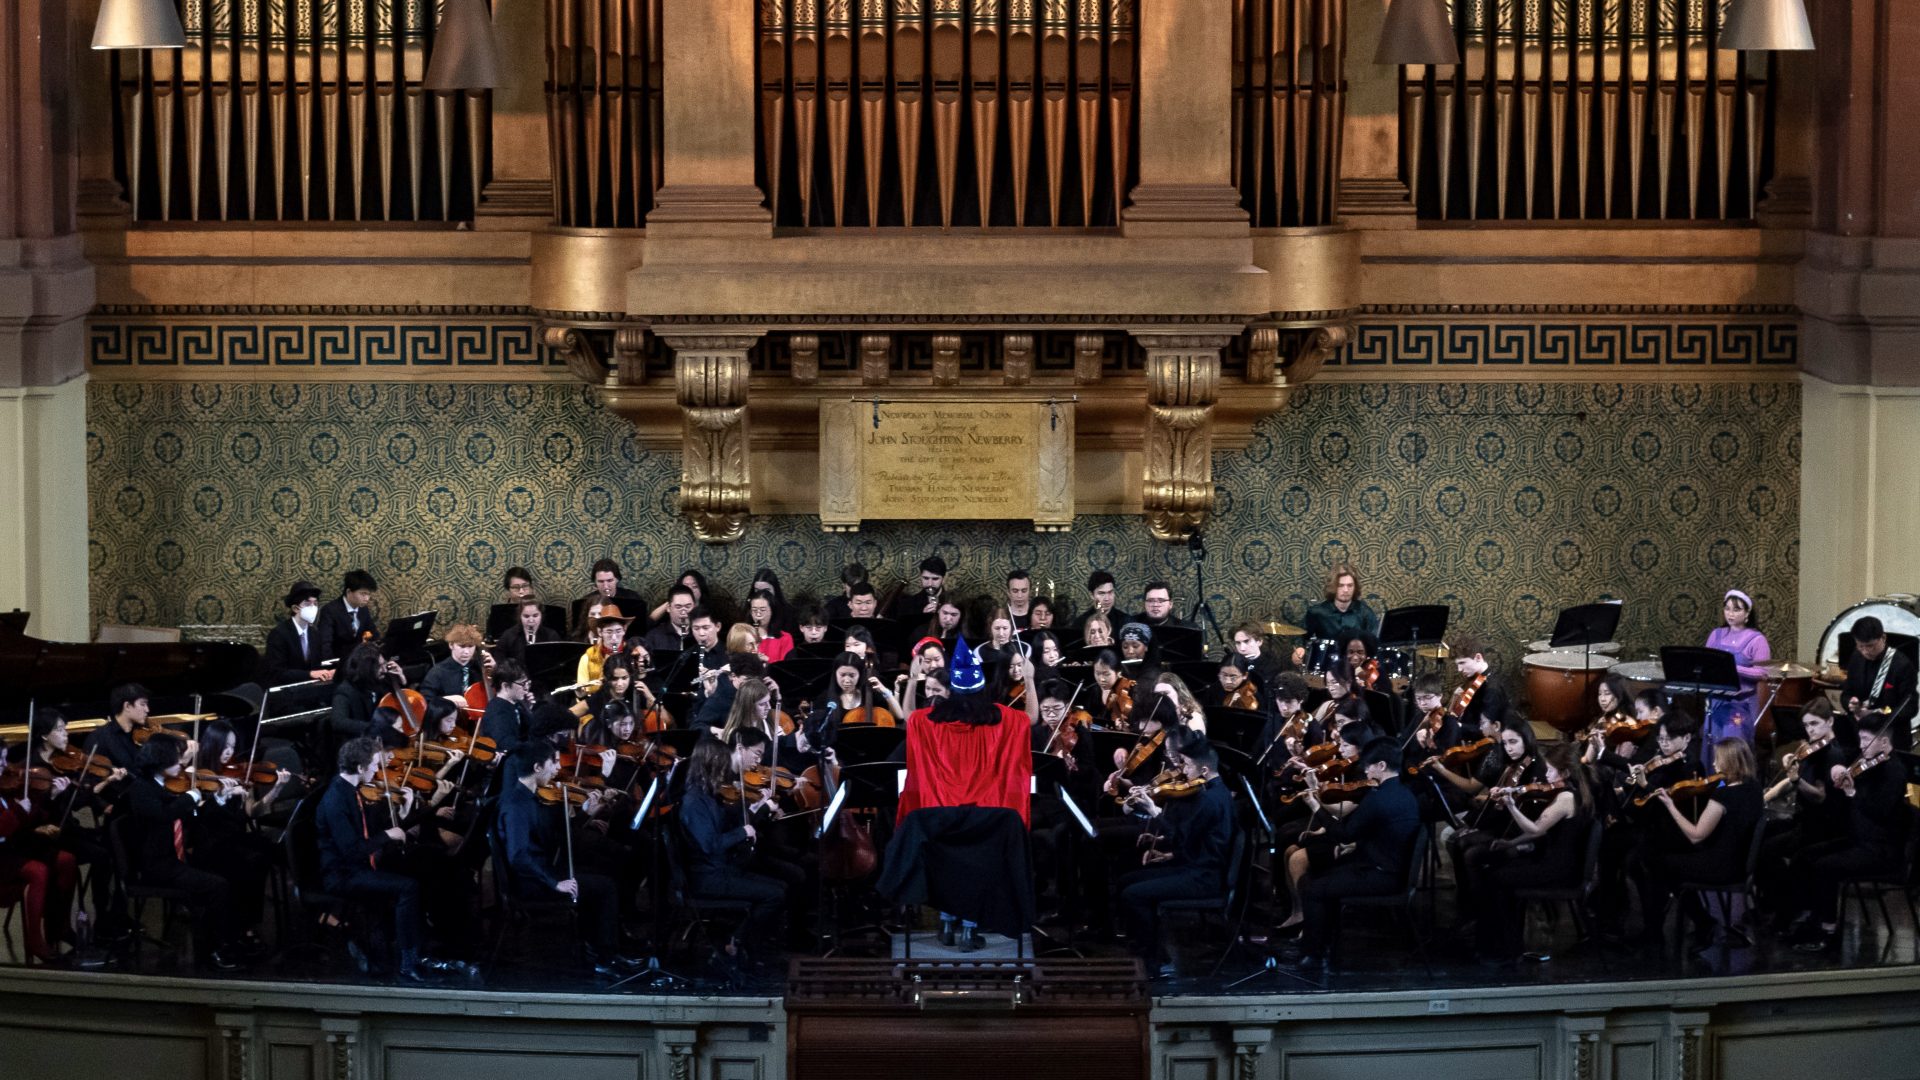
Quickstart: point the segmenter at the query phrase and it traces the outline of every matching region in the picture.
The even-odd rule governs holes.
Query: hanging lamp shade
[[[182,22],[173,0],[102,0],[91,46],[95,50],[124,49],[185,48],[186,40]]]
[[[1796,51],[1813,50],[1814,44],[1803,0],[1733,0],[1717,43],[1721,48],[1743,50]]]
[[[500,85],[499,59],[486,0],[446,0],[423,85],[428,90],[442,91],[491,89]]]
[[[1379,45],[1374,58],[1376,64],[1407,65],[1458,64],[1460,56],[1444,0],[1392,0],[1386,12]]]

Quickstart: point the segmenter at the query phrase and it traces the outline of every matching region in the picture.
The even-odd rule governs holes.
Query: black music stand
[[[398,659],[407,654],[423,653],[428,651],[428,639],[437,618],[437,612],[429,610],[390,619],[380,646],[382,656],[391,659]]]
[[[796,637],[793,650],[789,654],[790,658],[812,659],[831,661],[844,650],[845,632],[830,627],[820,643],[808,643],[802,638]]]
[[[1316,988],[1320,984],[1280,965],[1280,951],[1268,944],[1254,947],[1263,955],[1262,964],[1249,974],[1226,985],[1224,989],[1231,990],[1258,979],[1273,975],[1279,975]],[[1242,772],[1239,777],[1239,782],[1261,830],[1265,834],[1271,865],[1278,866],[1280,861],[1273,826],[1258,796],[1251,772]],[[1232,920],[1228,947],[1216,963],[1213,974],[1217,975],[1229,956],[1244,940],[1243,930],[1247,916],[1253,905],[1251,883],[1254,872],[1249,858],[1248,887],[1244,888],[1238,916]],[[1236,829],[1245,826],[1236,822]]]
[[[1665,678],[1665,692],[1670,696],[1677,694],[1696,694],[1706,697],[1733,697],[1742,691],[1734,655],[1723,649],[1692,646],[1663,646],[1660,651],[1661,663]]]
[[[1210,627],[1214,641],[1224,643],[1225,636],[1220,623],[1207,597],[1204,572],[1204,566],[1208,554],[1203,533],[1197,529],[1189,535],[1187,542],[1195,574],[1195,590],[1196,600],[1189,612],[1187,619],[1196,628],[1196,635]]]
[[[1382,651],[1390,649],[1412,653],[1414,662],[1410,674],[1419,675],[1419,647],[1443,642],[1450,619],[1450,607],[1442,604],[1404,606],[1387,610],[1382,617],[1377,645]]]
[[[1175,662],[1204,662],[1205,644],[1202,630],[1192,626],[1161,625],[1149,627],[1153,634],[1153,645],[1162,659],[1171,665]]]
[[[497,642],[504,633],[518,624],[518,613],[521,606],[517,603],[497,603],[490,606],[485,626],[486,640]],[[566,625],[567,609],[561,605],[541,604],[542,627],[549,627],[563,632]]]
[[[526,646],[524,662],[528,678],[542,694],[550,693],[553,688],[573,683],[580,658],[587,648],[585,643],[576,641],[533,642]]]
[[[1593,645],[1615,640],[1623,607],[1619,601],[1604,601],[1570,607],[1560,611],[1549,639],[1549,647],[1557,650],[1580,646],[1583,656],[1583,670],[1590,670]],[[1589,723],[1598,718],[1598,700],[1590,694],[1582,709]]]
[[[894,760],[894,755],[904,747],[905,729],[901,727],[851,726],[842,725],[830,742],[844,770],[880,763],[889,765],[904,764]]]
[[[663,868],[663,845],[671,841],[662,834],[671,826],[666,816],[649,821],[650,812],[656,803],[666,800],[675,773],[687,759],[683,755],[664,773],[653,777],[633,816],[631,828],[637,832],[651,823],[649,890],[651,894],[648,951],[644,968],[603,987],[602,992],[614,992],[636,981],[643,981],[648,988],[656,991],[677,989],[691,985],[688,980],[661,967],[662,943],[668,937],[661,925],[668,907],[665,895],[667,885]]]
[[[0,635],[19,635],[24,634],[32,613],[16,608],[0,614]]]
[[[1256,743],[1268,720],[1266,714],[1251,710],[1223,707],[1205,709],[1209,743],[1217,749],[1232,749],[1244,754]]]
[[[890,618],[871,617],[867,618],[852,618],[832,621],[829,626],[844,633],[856,627],[863,627],[871,634],[877,653],[899,656],[905,648],[904,636],[905,632],[901,624]]]

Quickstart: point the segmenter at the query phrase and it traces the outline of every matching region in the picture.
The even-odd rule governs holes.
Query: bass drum
[[[1908,605],[1891,598],[1874,598],[1843,611],[1828,627],[1821,636],[1817,658],[1819,671],[1824,672],[1838,668],[1840,663],[1841,635],[1850,632],[1854,623],[1862,617],[1873,616],[1880,620],[1889,634],[1920,639],[1920,616]]]
[[[1596,654],[1590,658],[1575,652],[1543,652],[1525,656],[1524,663],[1532,720],[1549,725],[1562,732],[1574,732],[1585,726],[1595,706],[1593,689],[1615,661],[1612,657]]]

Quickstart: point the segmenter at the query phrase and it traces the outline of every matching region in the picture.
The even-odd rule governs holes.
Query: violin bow
[[[1086,682],[1078,682],[1076,687],[1059,722],[1054,726],[1052,734],[1048,742],[1043,748],[1042,753],[1047,754],[1052,752],[1053,746],[1066,726],[1070,722],[1073,706],[1081,692],[1085,689]]]
[[[75,783],[86,777],[97,752],[97,746],[90,746],[88,753],[78,773],[78,778]],[[59,826],[62,831],[71,816],[74,804],[78,796],[69,798],[67,805],[62,814]]]
[[[22,788],[21,797],[23,801],[30,801],[30,788],[32,761],[32,757],[29,752],[22,757]],[[35,717],[37,703],[36,699],[30,698],[29,705],[28,724],[29,740],[31,740],[31,734]]]
[[[563,832],[565,840],[567,857],[568,879],[576,881],[576,891],[570,899],[573,904],[578,904],[578,888],[574,865],[573,845],[571,837],[571,805],[569,797],[570,785],[562,783],[561,788],[561,803],[563,810]]]

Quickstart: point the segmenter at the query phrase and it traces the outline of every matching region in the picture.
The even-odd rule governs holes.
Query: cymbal
[[[1271,636],[1293,637],[1305,635],[1304,629],[1296,625],[1276,620],[1272,620],[1262,624],[1265,633]]]
[[[1435,660],[1444,660],[1449,658],[1451,654],[1450,647],[1444,642],[1429,644],[1417,646],[1414,651],[1423,658]]]

